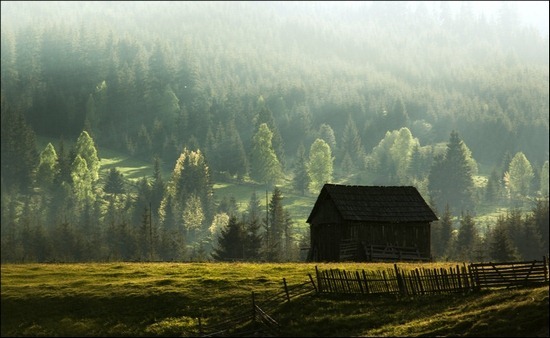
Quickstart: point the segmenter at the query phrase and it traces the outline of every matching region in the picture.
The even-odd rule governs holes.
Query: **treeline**
[[[29,189],[22,192],[2,184],[1,213],[1,250],[3,262],[100,261],[129,261],[157,260],[168,261],[211,260],[290,261],[299,259],[299,244],[291,216],[284,207],[282,191],[275,186],[267,208],[263,210],[254,191],[245,212],[240,213],[234,198],[214,202],[209,168],[201,151],[184,149],[175,164],[171,177],[165,181],[162,176],[158,157],[154,163],[154,169],[150,176],[134,182],[127,179],[115,166],[106,175],[100,176],[100,162],[94,139],[84,130],[70,151],[66,151],[63,143],[56,149],[50,142],[40,154],[38,163],[31,173]]]
[[[448,207],[434,225],[432,231],[432,255],[436,260],[463,261],[479,261],[508,262],[522,260],[541,260],[549,251],[549,206],[548,199],[538,201],[529,213],[523,213],[520,209],[512,208],[504,215],[500,215],[494,224],[488,225],[486,229],[480,229],[473,216],[469,213],[462,214],[458,222],[453,222],[453,217]]]

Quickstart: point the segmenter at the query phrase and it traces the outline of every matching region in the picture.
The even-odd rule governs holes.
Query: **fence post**
[[[545,277],[545,282],[547,282],[549,281],[548,272],[548,261],[546,256],[543,256],[544,273]]]
[[[288,289],[286,281],[285,277],[284,279],[283,277],[283,281],[285,293],[287,298],[287,302],[290,302],[290,298]]]
[[[256,311],[255,298],[253,290],[252,293],[252,322],[255,322],[256,320]]]
[[[313,279],[312,275],[308,273],[308,275],[313,286],[316,293],[318,292],[317,289],[317,288]]]
[[[400,294],[403,296],[406,296],[407,294],[402,278],[402,277],[397,266],[397,264],[394,264],[394,266],[397,282]]]
[[[318,267],[316,265],[315,267],[317,282],[317,288],[318,286],[317,292],[319,292],[319,293],[323,291],[323,287],[319,273]]]

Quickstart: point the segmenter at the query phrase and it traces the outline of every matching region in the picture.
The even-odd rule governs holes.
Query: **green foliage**
[[[91,137],[86,131],[82,131],[76,142],[75,151],[76,156],[80,156],[85,161],[87,169],[92,180],[93,183],[98,180],[99,176],[100,161],[97,152],[94,141]]]
[[[549,160],[545,161],[542,167],[540,174],[540,192],[543,197],[545,196],[549,196],[549,175],[550,175]]]
[[[441,206],[447,204],[457,211],[471,210],[474,206],[474,186],[471,161],[468,155],[467,147],[461,139],[456,131],[452,131],[444,156],[440,156],[435,158],[430,170],[429,181],[429,190],[432,201],[436,201],[436,206]]]
[[[307,171],[309,179],[309,191],[315,193],[319,192],[324,184],[332,182],[333,174],[333,160],[331,149],[327,142],[318,138],[312,143],[309,153],[309,159],[307,163]]]
[[[226,227],[222,229],[220,235],[217,240],[217,246],[212,255],[214,259],[223,261],[226,260],[242,260],[245,255],[245,234],[242,223],[237,221],[236,216],[231,216]]]
[[[305,148],[302,143],[298,148],[294,165],[293,187],[297,191],[303,195],[306,191],[308,187],[309,183],[309,178],[307,170],[307,165],[308,165],[306,157]]]
[[[519,199],[530,194],[532,181],[534,177],[533,169],[530,163],[526,157],[521,151],[515,154],[510,163],[508,172],[505,176],[506,180],[506,186],[512,199]]]
[[[103,188],[104,192],[114,194],[120,194],[125,192],[125,182],[123,174],[116,168],[111,168],[107,177]]]
[[[35,179],[38,185],[43,187],[47,189],[47,190],[51,189],[55,179],[58,173],[57,170],[57,164],[58,158],[55,149],[50,142],[46,147],[40,154],[39,164],[38,165],[35,176]]]
[[[282,178],[283,174],[282,167],[273,148],[272,141],[273,134],[266,123],[261,123],[253,139],[253,143],[250,158],[251,168],[250,177],[258,182],[270,185],[275,184]]]

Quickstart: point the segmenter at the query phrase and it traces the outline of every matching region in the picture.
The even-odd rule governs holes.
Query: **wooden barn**
[[[432,221],[436,221],[437,217],[414,186],[358,186],[325,184],[322,189],[307,220],[310,227],[311,243],[307,260],[315,262],[336,261],[393,261],[420,260],[427,261],[431,259],[430,244],[430,227]]]

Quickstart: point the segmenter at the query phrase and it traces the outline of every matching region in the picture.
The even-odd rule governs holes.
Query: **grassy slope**
[[[91,263],[87,264],[5,264],[1,266],[1,336],[161,336],[196,335],[198,326],[197,318],[201,316],[203,325],[223,319],[232,314],[251,307],[251,294],[253,290],[260,305],[262,299],[282,291],[282,277],[292,286],[309,280],[307,274],[315,272],[315,265],[304,263],[263,264],[240,263]],[[549,305],[548,300],[548,286],[534,288],[488,291],[466,295],[432,296],[399,299],[392,297],[359,298],[306,295],[285,304],[271,314],[281,324],[283,336],[544,336],[548,336]],[[392,268],[391,264],[338,263],[334,264],[317,264],[320,269],[337,268],[351,270]],[[401,268],[420,267],[421,263],[402,263]],[[433,264],[429,267],[448,267],[450,263]]]

